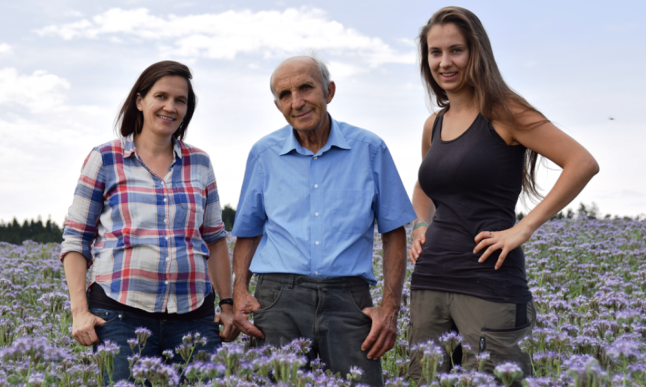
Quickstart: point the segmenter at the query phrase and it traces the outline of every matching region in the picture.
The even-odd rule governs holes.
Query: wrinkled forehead
[[[294,57],[286,60],[278,66],[272,75],[271,80],[273,86],[276,90],[282,87],[289,87],[293,84],[297,83],[314,82],[320,84],[321,82],[321,77],[315,62],[312,58],[304,57]]]

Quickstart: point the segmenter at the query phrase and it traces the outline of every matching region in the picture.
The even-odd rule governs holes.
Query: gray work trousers
[[[260,274],[258,280],[255,295],[262,308],[253,313],[254,323],[264,334],[266,338],[257,341],[258,345],[269,344],[275,346],[282,346],[298,338],[309,338],[312,342],[312,349],[308,355],[310,361],[319,357],[333,373],[340,372],[344,380],[351,366],[357,366],[364,371],[359,383],[374,386],[384,386],[380,360],[367,360],[367,352],[361,352],[361,345],[371,330],[371,320],[361,310],[373,306],[368,283],[359,277],[343,277],[328,279],[319,279],[301,275],[285,274]]]
[[[410,305],[411,317],[408,335],[410,346],[432,340],[441,346],[438,340],[440,336],[456,327],[464,342],[468,343],[471,348],[470,354],[463,351],[462,366],[466,369],[476,369],[476,355],[481,352],[489,352],[491,356],[485,364],[484,372],[491,373],[499,363],[510,361],[519,364],[526,378],[531,375],[531,362],[528,354],[521,351],[517,342],[530,334],[536,322],[536,307],[534,301],[526,303],[526,316],[523,316],[523,323],[518,325],[517,304],[492,302],[468,295],[428,290],[413,290],[411,294],[411,301]],[[411,350],[411,359],[408,376],[418,382],[423,378],[418,353]],[[445,354],[444,361],[438,368],[437,372],[448,372],[451,365],[451,359]],[[512,386],[521,386],[518,380]]]

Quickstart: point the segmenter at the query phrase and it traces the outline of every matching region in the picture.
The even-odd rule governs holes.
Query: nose
[[[450,56],[449,57],[448,53],[443,53],[441,59],[439,66],[445,68],[452,66],[452,62]]]
[[[298,91],[292,94],[291,104],[293,109],[297,110],[303,107],[305,103],[302,97]]]
[[[170,112],[174,112],[177,110],[175,101],[171,98],[169,98],[166,101],[165,105],[164,103],[164,110]]]

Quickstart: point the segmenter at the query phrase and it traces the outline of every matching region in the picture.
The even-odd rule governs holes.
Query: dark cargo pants
[[[510,361],[519,364],[526,378],[531,375],[531,362],[528,354],[522,352],[517,342],[530,334],[536,322],[536,307],[533,300],[526,304],[526,314],[518,324],[517,304],[491,302],[473,296],[428,290],[413,290],[411,294],[411,320],[408,334],[410,346],[433,339],[439,345],[439,337],[456,326],[459,333],[471,348],[470,354],[463,351],[462,366],[466,369],[476,369],[475,355],[481,352],[490,352],[490,359],[485,363],[484,372],[491,373],[499,363]],[[422,376],[418,353],[411,350],[411,361],[408,376],[419,382]],[[444,361],[438,368],[437,372],[448,372],[451,364],[449,357],[445,354]],[[512,385],[520,387],[520,382]]]
[[[348,374],[351,366],[356,366],[364,370],[360,383],[375,386],[383,386],[382,368],[380,360],[367,360],[367,352],[361,352],[361,345],[371,330],[371,320],[361,310],[372,305],[368,282],[358,277],[344,277],[328,279],[319,279],[301,275],[285,274],[260,274],[258,280],[255,295],[262,308],[253,313],[254,323],[265,335],[265,339],[257,341],[258,345],[269,344],[275,346],[282,346],[300,337],[312,339],[312,349],[308,355],[310,361],[319,357],[333,373],[340,372],[343,379]]]

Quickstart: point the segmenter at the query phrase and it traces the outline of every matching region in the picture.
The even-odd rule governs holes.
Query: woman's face
[[[457,92],[465,83],[466,72],[469,59],[469,49],[465,38],[455,24],[451,23],[440,25],[436,25],[431,28],[427,34],[428,54],[428,61],[430,70],[433,77],[440,87],[448,93]]]
[[[168,137],[172,136],[178,128],[187,112],[188,94],[188,83],[182,76],[165,76],[157,80],[143,99],[139,93],[136,102],[138,110],[142,111],[144,119],[142,133],[147,131],[157,136]]]

